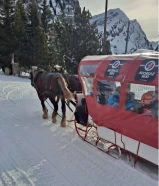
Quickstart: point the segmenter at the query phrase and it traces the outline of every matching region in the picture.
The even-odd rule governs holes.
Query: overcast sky
[[[149,40],[152,41],[157,41],[158,39],[158,29],[159,21],[158,16],[159,16],[158,12],[158,8],[159,4],[158,5],[158,0],[108,0],[108,10],[110,9],[119,8],[127,15],[130,20],[134,19],[138,19],[137,20],[146,34]],[[103,13],[105,8],[105,0],[79,0],[81,7],[86,7],[86,9],[89,9],[92,15]]]

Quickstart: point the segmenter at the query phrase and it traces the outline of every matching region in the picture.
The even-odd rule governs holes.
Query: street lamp
[[[108,0],[106,0],[105,3],[105,13],[104,26],[104,33],[103,46],[103,54],[106,54],[106,33],[107,19],[107,12],[108,4]]]

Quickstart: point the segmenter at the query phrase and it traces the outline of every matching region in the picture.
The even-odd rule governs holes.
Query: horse
[[[57,65],[56,64],[53,68],[53,72],[57,72],[61,74],[62,74],[62,75],[65,79],[65,80],[67,83],[69,89],[72,93],[77,92],[82,92],[82,87],[80,81],[78,77],[78,75],[72,74],[68,74],[66,70],[61,66]]]
[[[54,107],[54,110],[52,114],[52,122],[55,123],[58,109],[58,102],[56,101],[56,97],[61,98],[61,102],[62,104],[61,108],[62,110],[62,114],[61,127],[66,127],[66,113],[65,98],[68,100],[72,99],[73,95],[72,94],[69,90],[66,82],[62,75],[59,73],[48,73],[41,69],[38,69],[31,77],[31,85],[36,89],[39,99],[40,99],[43,112],[43,119],[47,119],[48,117],[48,110],[44,103],[47,98],[50,100]]]
[[[69,90],[73,93],[76,92],[82,92],[82,87],[80,81],[78,77],[78,75],[72,74],[62,74],[62,75],[65,79],[68,85]]]

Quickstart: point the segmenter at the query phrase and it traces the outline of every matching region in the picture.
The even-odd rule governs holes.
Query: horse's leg
[[[43,99],[42,98],[41,103],[43,110],[43,119],[48,119],[48,111],[47,107],[46,107]]]
[[[43,119],[48,119],[48,110],[46,106],[45,107],[44,99],[42,98],[43,97],[38,94],[39,99],[40,99],[43,111]]]
[[[57,121],[56,116],[57,118],[58,105],[58,101],[56,100],[55,102],[55,98],[49,98],[51,102],[54,106],[54,110],[52,114],[52,122],[55,123]]]
[[[63,98],[65,97],[61,98],[61,104],[62,114],[61,127],[66,127],[66,111],[65,98]]]

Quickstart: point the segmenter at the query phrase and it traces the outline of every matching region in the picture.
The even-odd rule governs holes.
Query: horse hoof
[[[48,114],[43,114],[43,119],[48,119]]]
[[[56,119],[52,119],[52,122],[55,123],[56,123],[57,120]]]
[[[66,122],[61,122],[61,127],[65,128],[66,126]]]

